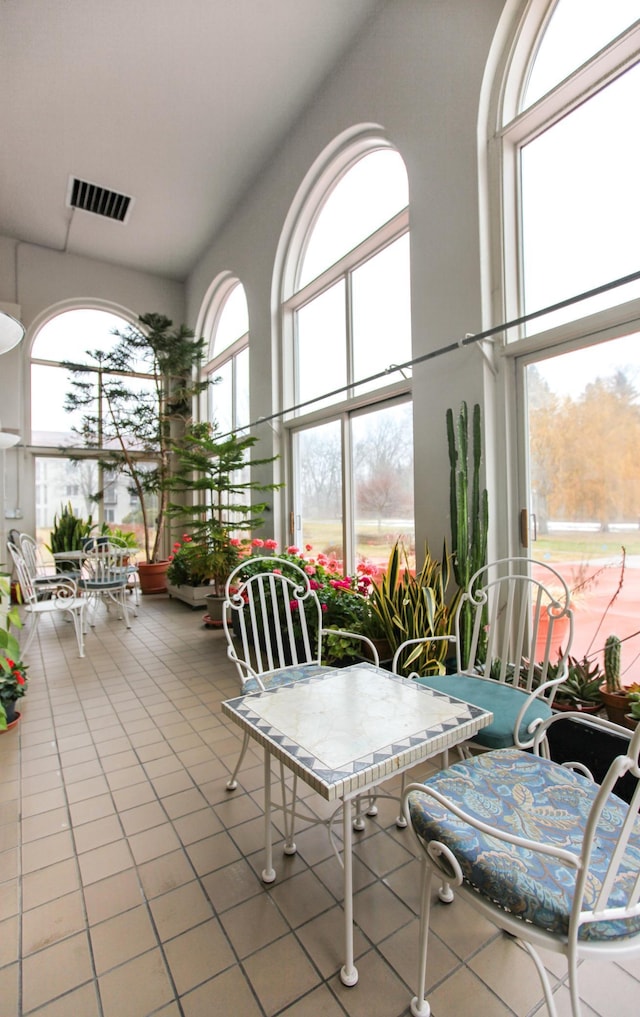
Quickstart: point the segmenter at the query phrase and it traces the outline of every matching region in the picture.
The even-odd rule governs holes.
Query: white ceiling
[[[258,171],[353,40],[381,0],[0,0],[0,235],[183,279]],[[68,183],[72,175],[135,198],[126,225],[67,207]]]

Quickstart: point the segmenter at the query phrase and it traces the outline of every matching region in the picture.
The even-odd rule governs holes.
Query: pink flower
[[[286,553],[293,555],[298,555],[300,552],[299,548],[293,545],[292,545],[288,547],[287,546]]]
[[[264,541],[264,545],[267,549],[271,550],[275,550],[278,546],[278,542],[273,539],[269,539]]]
[[[305,566],[304,570],[306,574],[310,575],[314,575],[316,571],[316,569],[314,565],[309,564]]]
[[[333,572],[334,572],[338,570],[338,563],[336,559],[330,559],[328,563],[328,569]]]
[[[298,610],[299,608],[298,601],[294,599],[293,599],[289,602],[291,610]]]
[[[322,588],[322,585],[316,580],[312,579],[309,584],[311,589],[314,590],[318,590]]]
[[[328,610],[328,605],[323,603],[321,606],[322,612],[325,612],[325,614]]]
[[[255,547],[260,548],[264,546],[264,542],[262,539],[258,538],[254,538],[251,542],[252,546]]]
[[[305,547],[306,551],[309,552],[313,549],[312,545],[310,544],[306,544]]]
[[[229,543],[231,546],[235,547],[240,546],[241,542],[239,538],[230,538]]]
[[[181,547],[181,543],[178,541],[173,544],[173,549],[174,551],[180,548]]]
[[[274,574],[282,575],[282,570],[278,568],[275,568],[272,570]]]
[[[183,539],[185,543],[192,542],[193,538],[192,537],[188,535],[184,535],[183,538]]]

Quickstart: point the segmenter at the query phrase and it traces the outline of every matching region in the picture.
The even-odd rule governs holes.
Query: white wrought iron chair
[[[39,599],[45,599],[50,596],[51,588],[55,589],[58,581],[54,564],[49,565],[43,559],[41,547],[33,537],[25,533],[19,533],[17,547],[23,556]]]
[[[126,569],[128,580],[127,588],[128,592],[133,598],[134,604],[138,607],[140,602],[139,585],[139,575],[136,560],[138,549],[133,548],[122,539],[115,536],[109,535],[108,539],[111,546],[119,551],[122,556],[121,565]]]
[[[108,538],[98,537],[88,539],[85,543],[81,572],[78,582],[78,588],[87,596],[89,624],[94,627],[96,623],[98,604],[103,603],[108,611],[111,604],[116,604],[119,613],[118,617],[123,619],[127,628],[131,628],[130,613],[127,597],[129,578],[128,565],[124,563],[122,548],[114,546]],[[131,610],[135,613],[135,605]]]
[[[326,670],[322,662],[328,635],[352,639],[367,649],[367,658],[377,666],[380,659],[374,644],[364,635],[350,631],[324,628],[322,607],[307,574],[294,563],[283,562],[281,558],[265,556],[260,558],[257,573],[255,560],[237,566],[227,578],[223,608],[223,626],[228,645],[227,655],[234,662],[240,678],[242,694],[288,684]],[[249,743],[249,736],[245,735],[239,758],[226,786],[229,791],[237,787],[237,776]]]
[[[79,595],[75,580],[63,575],[56,576],[56,586],[50,588],[47,599],[40,599],[24,557],[16,546],[10,543],[9,548],[14,564],[20,587],[23,611],[33,620],[28,628],[26,639],[22,645],[23,652],[26,654],[36,633],[39,621],[43,615],[56,616],[67,614],[73,622],[80,657],[84,657],[84,634],[86,599]]]
[[[506,558],[492,563],[475,573],[456,607],[455,622],[456,674],[415,677],[419,683],[488,710],[494,714],[494,722],[476,734],[474,745],[480,749],[515,747],[525,750],[533,745],[536,728],[551,715],[553,699],[558,685],[565,680],[573,633],[573,618],[570,606],[570,592],[562,576],[550,566],[530,559]],[[405,641],[394,654],[392,669],[398,672],[403,661],[410,662],[411,647],[432,640],[428,638]],[[465,645],[464,616],[469,618],[469,638]]]
[[[456,884],[460,895],[498,927],[518,940],[535,962],[550,1016],[556,1015],[551,985],[538,949],[543,948],[567,956],[572,1017],[580,1017],[578,962],[597,959],[626,961],[640,957],[640,725],[633,734],[602,719],[573,713],[557,714],[537,728],[533,753],[512,749],[490,751],[459,762],[429,778],[425,783],[408,785],[402,805],[421,849],[424,864],[421,903],[418,990],[410,1005],[413,1017],[428,1017],[431,1011],[425,996],[432,874]],[[569,719],[580,725],[616,732],[623,740],[621,754],[613,760],[600,786],[575,769],[579,764],[558,764],[539,754],[549,725]],[[633,777],[629,805],[614,793],[618,779],[626,773]]]

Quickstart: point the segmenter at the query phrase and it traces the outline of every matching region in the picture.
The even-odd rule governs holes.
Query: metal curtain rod
[[[266,416],[261,416],[241,430],[248,430],[260,424],[283,418],[287,415],[313,404],[371,382],[396,372],[401,372],[424,362],[492,337],[507,330],[619,287],[640,280],[640,269],[630,274],[586,291],[578,295],[564,299],[539,310],[528,313],[480,332],[470,334],[459,340],[438,348],[432,351],[400,364],[391,364],[382,371],[317,396]],[[224,437],[234,434],[234,429],[218,437]]]

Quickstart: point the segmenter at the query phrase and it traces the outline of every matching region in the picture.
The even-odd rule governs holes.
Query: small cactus
[[[615,635],[611,635],[606,638],[604,653],[604,665],[607,691],[611,693],[621,692],[620,671],[621,647],[621,640]]]

